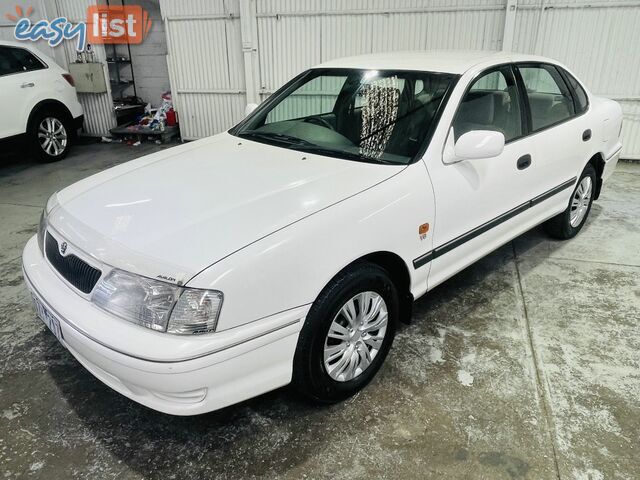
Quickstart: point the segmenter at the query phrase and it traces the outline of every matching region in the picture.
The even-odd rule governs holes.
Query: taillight
[[[75,83],[73,78],[70,74],[66,73],[61,75],[63,76],[63,78],[73,87],[75,87]]]

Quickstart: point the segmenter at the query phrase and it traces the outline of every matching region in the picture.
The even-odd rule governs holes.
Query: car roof
[[[313,68],[349,68],[387,70],[411,70],[458,74],[462,74],[479,64],[487,65],[525,61],[541,61],[551,63],[558,63],[543,57],[498,51],[464,50],[425,50],[421,51],[402,51],[379,53],[334,59],[316,66]]]

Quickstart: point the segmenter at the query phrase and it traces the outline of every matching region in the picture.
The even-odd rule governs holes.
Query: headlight
[[[51,212],[58,204],[57,196],[57,192],[54,192],[48,199],[44,208],[41,214],[38,226],[37,235],[38,246],[44,255],[44,240],[45,232],[47,227],[47,223],[48,217]]]
[[[93,293],[92,300],[96,305],[113,314],[131,322],[156,330],[165,331],[171,311],[180,293],[180,288],[172,285],[114,269],[104,279],[100,281]]]
[[[178,334],[193,334],[209,332],[215,329],[222,302],[222,292],[194,289],[177,286],[115,269],[98,283],[91,300],[102,309],[126,320],[154,330]]]

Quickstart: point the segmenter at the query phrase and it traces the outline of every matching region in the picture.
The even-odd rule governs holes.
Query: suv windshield
[[[436,120],[437,112],[456,75],[409,71],[390,71],[343,69],[319,69],[306,72],[279,91],[246,120],[230,132],[237,136],[296,150],[370,162],[406,164],[417,154]]]

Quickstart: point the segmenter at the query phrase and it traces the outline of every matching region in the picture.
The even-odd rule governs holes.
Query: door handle
[[[523,170],[527,168],[531,165],[532,161],[531,156],[530,154],[526,154],[522,156],[517,160],[517,166],[518,170]]]
[[[591,129],[588,129],[584,131],[582,135],[582,139],[583,141],[587,141],[591,139],[592,133]]]
[[[21,84],[21,88],[25,88],[34,87],[35,85],[35,83],[31,82],[26,82]]]

